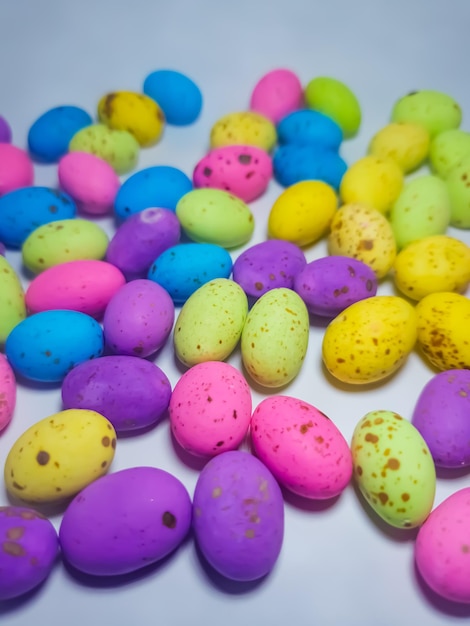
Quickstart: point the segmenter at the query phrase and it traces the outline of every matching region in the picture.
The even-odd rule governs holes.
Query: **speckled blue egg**
[[[32,186],[16,189],[0,197],[0,239],[7,247],[20,248],[28,236],[38,227],[59,220],[75,218],[77,211],[76,204],[70,196],[64,192],[46,187]]]
[[[50,109],[43,114],[31,125],[28,134],[28,147],[31,154],[36,160],[49,163],[56,162],[64,155],[68,152],[68,147],[72,138],[78,131],[87,126],[92,124],[93,121],[90,115],[84,110],[75,106],[61,106]]]
[[[201,92],[198,86],[186,75],[173,70],[168,70],[161,69],[153,72],[146,77],[143,87],[143,92],[157,102],[163,111],[168,124],[177,125],[187,125],[193,123],[198,117],[201,111],[203,101]]]
[[[232,260],[228,251],[219,245],[207,243],[183,243],[169,248],[159,255],[150,268],[148,278],[162,286],[170,295],[175,305],[182,305],[199,287],[212,280],[218,278],[229,278],[232,270]]]
[[[175,211],[177,204],[181,197],[193,189],[192,181],[186,174],[177,168],[170,166],[153,166],[139,171],[128,178],[122,185],[115,198],[115,213],[118,218],[124,220],[133,214],[151,207],[165,208]]]
[[[334,150],[338,150],[343,139],[343,134],[339,125],[330,117],[318,111],[310,109],[302,109],[291,113],[283,118],[277,126],[278,140],[279,144],[285,144],[292,143],[304,145],[313,145],[328,148]]]
[[[306,145],[290,143],[279,146],[273,155],[273,170],[276,181],[284,187],[288,187],[298,182],[306,180],[320,180],[338,189],[347,167],[345,162],[336,151],[313,145]]]
[[[104,338],[103,331],[99,323],[91,317],[83,313],[69,310],[50,310],[31,315],[15,326],[6,339],[5,348],[5,354],[15,373],[27,379],[42,382],[61,382],[68,372],[81,362],[101,356],[104,348]]]

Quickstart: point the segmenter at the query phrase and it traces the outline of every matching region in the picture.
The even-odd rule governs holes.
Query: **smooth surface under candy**
[[[458,128],[461,122],[462,116],[462,111],[458,104],[452,97],[438,91],[432,90],[421,90],[412,92],[401,98],[394,105],[391,116],[392,122],[408,122],[420,124],[426,128],[430,135],[431,139],[440,133],[450,129]]]
[[[251,110],[259,113],[270,119],[276,125],[282,118],[301,107],[303,102],[303,88],[299,78],[292,70],[281,68],[272,70],[261,77],[255,85],[251,94],[249,106]]]
[[[368,148],[369,153],[383,159],[392,159],[397,163],[404,173],[410,173],[421,165],[425,160],[428,155],[430,147],[430,137],[428,131],[422,126],[418,124],[401,122],[391,123],[379,130],[373,137]]]
[[[196,121],[200,114],[202,108],[203,102],[201,91],[195,82],[186,75],[178,71],[166,69],[153,71],[145,78],[143,86],[143,92],[148,96],[155,100],[164,113],[165,119],[168,124],[177,126],[188,125]]]
[[[27,153],[22,149],[8,143],[0,143],[0,197],[9,192],[19,188],[32,185],[34,178],[34,170],[33,165]]]
[[[13,328],[25,318],[27,314],[23,287],[20,279],[13,268],[4,256],[0,256],[0,344],[4,344],[7,337]]]
[[[273,170],[276,181],[284,187],[288,187],[300,181],[311,180],[318,180],[323,181],[336,189],[340,187],[343,176],[347,170],[347,166],[345,162],[336,151],[327,149],[320,145],[291,143],[282,145],[276,149],[273,158]]]
[[[277,137],[275,125],[265,116],[253,111],[243,111],[230,113],[217,120],[210,130],[210,147],[215,148],[233,145],[251,145],[270,152],[277,141]]]
[[[0,353],[0,397],[2,401],[0,404],[0,432],[5,429],[12,419],[16,404],[17,391],[15,375],[8,361],[4,355]]]
[[[329,116],[342,128],[345,138],[354,136],[358,131],[361,121],[361,111],[358,99],[349,87],[337,79],[329,77],[316,77],[307,84],[304,91],[306,105]]]
[[[293,112],[281,119],[277,126],[278,140],[280,144],[286,144],[291,143],[321,147],[335,151],[339,149],[343,138],[343,134],[339,125],[330,117],[318,111],[310,109],[302,109]]]

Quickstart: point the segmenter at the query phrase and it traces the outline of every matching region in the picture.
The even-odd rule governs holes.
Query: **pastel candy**
[[[243,111],[230,113],[217,120],[210,130],[210,148],[216,148],[231,145],[252,145],[268,152],[272,150],[277,140],[277,135],[275,126],[270,119],[254,111]]]
[[[4,143],[0,142],[0,197],[5,194],[18,188],[33,185],[34,173],[33,165],[27,153],[23,150],[9,143]]]
[[[303,102],[303,88],[300,80],[294,72],[288,69],[280,68],[271,71],[262,76],[258,81],[253,89],[250,99],[250,109],[263,115],[276,124],[284,117],[290,113],[300,108]]]
[[[20,279],[13,268],[4,256],[0,256],[0,344],[4,343],[7,337],[13,328],[26,317],[26,307],[23,287]]]
[[[312,180],[320,180],[338,189],[348,167],[345,162],[336,151],[330,150],[320,145],[312,144],[288,143],[277,148],[273,157],[273,170],[276,181],[284,187],[289,187],[301,181]]]
[[[0,433],[10,423],[15,409],[17,392],[15,375],[8,361],[4,355],[0,353],[0,397],[2,401],[0,405]]]
[[[161,69],[150,73],[145,79],[143,86],[143,92],[155,100],[163,111],[167,123],[176,126],[188,125],[196,121],[200,114],[202,108],[203,100],[201,92],[199,88],[193,80],[183,73],[168,69]]]
[[[10,126],[7,121],[4,117],[0,115],[0,143],[10,143],[12,138],[12,135]]]
[[[338,150],[343,139],[343,133],[341,127],[330,117],[318,111],[307,109],[302,109],[291,113],[280,120],[277,126],[278,139],[280,144],[294,143],[304,145],[313,145],[333,150]]]

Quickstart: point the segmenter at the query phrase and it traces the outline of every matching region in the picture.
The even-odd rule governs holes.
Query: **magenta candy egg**
[[[0,143],[0,196],[19,188],[33,185],[34,175],[34,170],[32,162],[27,152],[9,143]]]
[[[185,372],[175,385],[169,406],[170,423],[173,434],[180,445],[189,452],[198,456],[212,457],[226,451],[236,449],[242,443],[249,426],[252,405],[250,389],[242,374],[236,368],[225,362],[208,361],[194,366]]]
[[[284,116],[301,108],[303,101],[303,89],[300,80],[296,74],[290,70],[286,69],[275,69],[265,74],[256,84],[252,92],[250,100],[250,109],[264,115],[276,125]]]
[[[14,373],[6,357],[0,353],[0,396],[1,400],[0,405],[0,433],[10,422],[13,415],[16,403],[16,381]]]
[[[418,571],[428,586],[436,593],[446,599],[454,602],[470,604],[470,486],[455,492],[438,505],[430,514],[420,528],[415,542],[415,560]]]
[[[175,312],[173,301],[165,289],[153,281],[146,279],[137,279],[123,285],[112,297],[105,311],[103,322],[103,327],[106,344],[114,353],[133,356],[146,357],[156,352],[163,346],[171,332],[174,320]]]
[[[197,481],[193,499],[193,527],[196,540],[202,554],[212,567],[226,578],[238,581],[251,581],[263,577],[272,570],[278,558],[282,546],[284,529],[284,506],[282,494],[279,486],[269,470],[256,458],[247,452],[239,451],[229,451],[211,459],[202,470]]]
[[[193,183],[195,188],[213,188],[226,191],[240,198],[245,202],[251,202],[263,194],[268,185],[273,173],[271,157],[263,150],[254,146],[233,145],[215,148],[200,160],[195,167],[193,174]]]
[[[352,475],[352,457],[348,443],[334,423],[323,413],[315,407],[299,399],[287,396],[271,396],[262,401],[253,412],[250,428],[254,453],[270,470],[282,486],[301,496],[313,499],[325,499],[338,496],[349,483]]]

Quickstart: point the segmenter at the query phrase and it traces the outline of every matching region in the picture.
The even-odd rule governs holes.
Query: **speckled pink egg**
[[[113,211],[114,201],[121,184],[119,178],[112,167],[105,161],[94,154],[81,152],[70,152],[61,158],[58,165],[58,175],[60,187],[76,201],[78,209],[86,213],[97,215],[103,215]]]
[[[185,450],[198,456],[209,457],[238,448],[247,432],[251,416],[252,403],[250,388],[243,376],[234,366],[224,362],[208,361],[194,366],[185,372],[175,385],[169,406],[170,423],[172,431],[176,439]]]
[[[16,381],[14,373],[6,357],[0,353],[0,433],[10,422],[13,415],[16,403]]]
[[[250,426],[253,449],[257,457],[266,465],[281,484],[291,491],[301,496],[312,499],[325,499],[338,496],[348,484],[352,475],[352,457],[348,443],[334,423],[323,413],[313,406],[297,398],[277,395],[266,398],[256,408],[253,413]]]
[[[273,173],[271,158],[267,152],[254,146],[239,145],[216,147],[200,160],[195,167],[193,174],[193,183],[195,188],[212,188],[224,190],[240,198],[245,202],[251,202],[263,194],[268,185]]]
[[[34,175],[34,171],[33,164],[27,152],[9,143],[0,143],[0,196],[19,188],[33,185]]]
[[[290,70],[281,68],[273,70],[265,74],[256,84],[252,92],[250,100],[250,109],[266,116],[276,125],[284,116],[297,110],[303,105],[303,89],[300,80],[296,74]]]
[[[434,592],[450,601],[470,604],[470,486],[457,491],[447,498],[433,510],[420,528],[415,542],[415,560],[417,568],[425,582]]]

